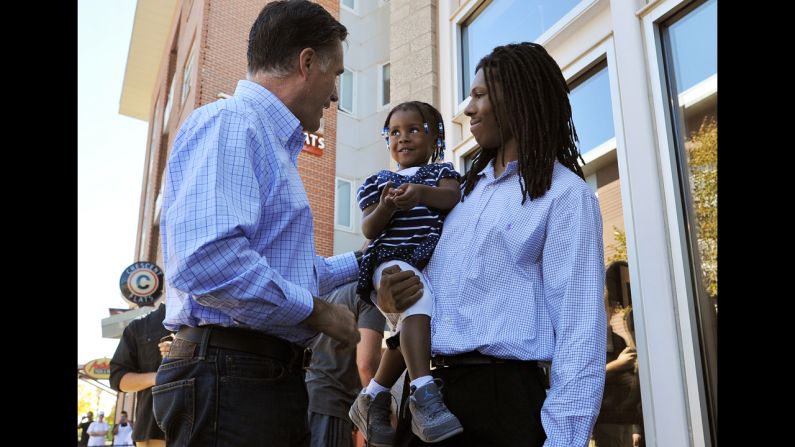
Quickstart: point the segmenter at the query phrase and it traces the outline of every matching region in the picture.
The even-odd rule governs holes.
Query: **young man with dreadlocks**
[[[435,307],[431,324],[433,374],[446,383],[445,403],[464,426],[464,433],[436,445],[457,446],[506,446],[587,447],[595,418],[599,412],[605,376],[605,314],[602,298],[604,271],[600,209],[596,197],[583,179],[568,96],[569,90],[558,65],[540,44],[524,43],[497,47],[478,63],[465,113],[481,152],[464,181],[462,201],[447,215],[444,231],[424,272],[434,294]],[[388,312],[401,311],[416,300],[419,281],[413,273],[392,268],[383,273],[376,301]],[[425,445],[399,424],[395,445]],[[545,394],[545,379],[536,362],[551,362],[551,389]]]
[[[382,270],[394,265],[422,276],[421,270],[427,263],[439,239],[445,214],[460,201],[460,176],[450,163],[436,163],[444,157],[444,129],[441,115],[435,108],[424,102],[413,101],[400,104],[391,110],[385,121],[383,131],[387,147],[398,166],[397,172],[382,170],[367,178],[357,192],[358,203],[363,212],[362,228],[365,237],[372,240],[360,262],[357,291],[360,297],[383,310],[370,296],[374,288],[378,289]],[[391,349],[384,354],[375,376],[353,403],[348,414],[372,447],[392,446],[394,434],[389,417],[391,398],[390,390],[407,365],[412,393],[409,407],[413,416],[411,430],[426,442],[439,442],[463,431],[459,421],[446,407],[441,396],[441,382],[432,378],[430,371],[430,323],[434,303],[428,287],[421,299],[402,313],[384,313],[392,330],[400,332],[401,350]]]

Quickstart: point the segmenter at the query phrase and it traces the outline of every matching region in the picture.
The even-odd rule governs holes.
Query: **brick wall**
[[[238,81],[246,77],[247,60],[246,55],[249,30],[258,14],[267,2],[260,0],[184,0],[179,7],[180,12],[172,25],[170,48],[164,55],[153,95],[161,120],[170,88],[169,80],[175,83],[170,120],[164,123],[150,123],[150,139],[147,143],[147,151],[151,146],[151,137],[163,139],[152,148],[155,152],[152,169],[145,170],[144,190],[140,207],[141,223],[136,251],[136,260],[163,261],[160,252],[159,229],[153,219],[156,198],[160,190],[162,172],[176,132],[181,124],[193,110],[218,99],[218,93],[233,94]],[[325,123],[323,135],[326,144],[321,157],[303,152],[299,157],[299,172],[304,182],[314,218],[315,231],[314,235],[317,253],[324,256],[332,255],[333,249],[335,171],[336,104],[324,112]],[[190,88],[185,98],[182,98],[184,70],[192,48],[194,52]],[[339,19],[339,1],[321,0],[318,3]],[[161,135],[163,127],[169,130],[164,139]]]

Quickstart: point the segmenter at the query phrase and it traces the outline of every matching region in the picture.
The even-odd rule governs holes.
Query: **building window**
[[[381,65],[379,71],[379,101],[378,108],[379,110],[388,107],[390,103],[390,63],[386,63]]]
[[[342,178],[336,177],[335,209],[335,228],[349,231],[353,231],[353,219],[352,204],[354,203],[353,194],[353,182]]]
[[[472,17],[462,24],[461,34],[462,64],[462,88],[460,100],[466,99],[469,95],[471,81],[475,74],[475,68],[482,57],[488,54],[496,47],[504,44],[527,41],[533,42],[554,25],[580,2],[580,0],[494,0],[475,12]]]
[[[155,202],[155,214],[153,220],[153,225],[159,228],[160,222],[162,203],[163,197],[165,190],[166,173],[165,170],[161,174],[161,179],[160,186]]]
[[[167,128],[166,124],[162,122],[161,110],[159,106],[160,98],[160,94],[158,94],[158,98],[155,101],[155,106],[154,113],[151,126],[155,130],[157,126],[161,126],[161,134],[167,133]]]
[[[592,174],[590,175],[585,177],[585,180],[588,185],[597,197],[598,197],[598,189],[597,176],[596,174]]]
[[[482,150],[478,147],[476,150],[466,155],[463,159],[463,170],[462,175],[466,175],[471,169],[474,163],[475,159]]]
[[[167,131],[169,124],[171,111],[172,109],[175,86],[175,83],[173,77],[170,81],[170,86],[168,95],[165,106],[164,113],[163,132],[165,133]]]
[[[606,61],[603,61],[570,83],[570,102],[572,109],[572,116],[579,142],[578,150],[583,156],[590,151],[606,143],[615,137],[608,71]]]
[[[708,0],[690,6],[660,25],[662,49],[673,129],[683,222],[682,226],[687,238],[687,247],[690,264],[691,288],[701,344],[710,426],[713,437],[717,436],[717,304],[718,287],[717,264],[717,66],[717,0]]]
[[[343,74],[339,78],[339,87],[338,91],[339,95],[338,109],[350,114],[354,114],[354,72],[345,67]]]
[[[355,13],[356,11],[356,0],[341,0],[341,5]]]
[[[186,62],[183,72],[182,97],[180,98],[183,106],[189,94],[191,88],[192,76],[192,67],[194,59],[194,48],[192,48]]]

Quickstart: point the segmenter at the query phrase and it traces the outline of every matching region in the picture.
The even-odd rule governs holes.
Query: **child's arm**
[[[397,188],[397,195],[393,202],[400,208],[407,209],[413,208],[421,203],[427,206],[446,211],[452,209],[460,200],[460,185],[459,181],[453,178],[444,178],[439,181],[439,187],[416,184],[404,184]]]
[[[394,213],[398,208],[391,196],[393,190],[391,182],[387,182],[382,191],[379,203],[374,204],[369,206],[363,210],[362,229],[363,235],[368,239],[372,240],[377,238],[384,230],[388,225]]]

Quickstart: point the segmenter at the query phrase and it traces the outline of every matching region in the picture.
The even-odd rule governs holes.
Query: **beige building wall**
[[[419,100],[439,107],[439,53],[437,32],[438,26],[438,15],[437,0],[406,0],[391,2],[390,21],[390,57],[392,68],[391,104],[396,105],[404,101]]]

